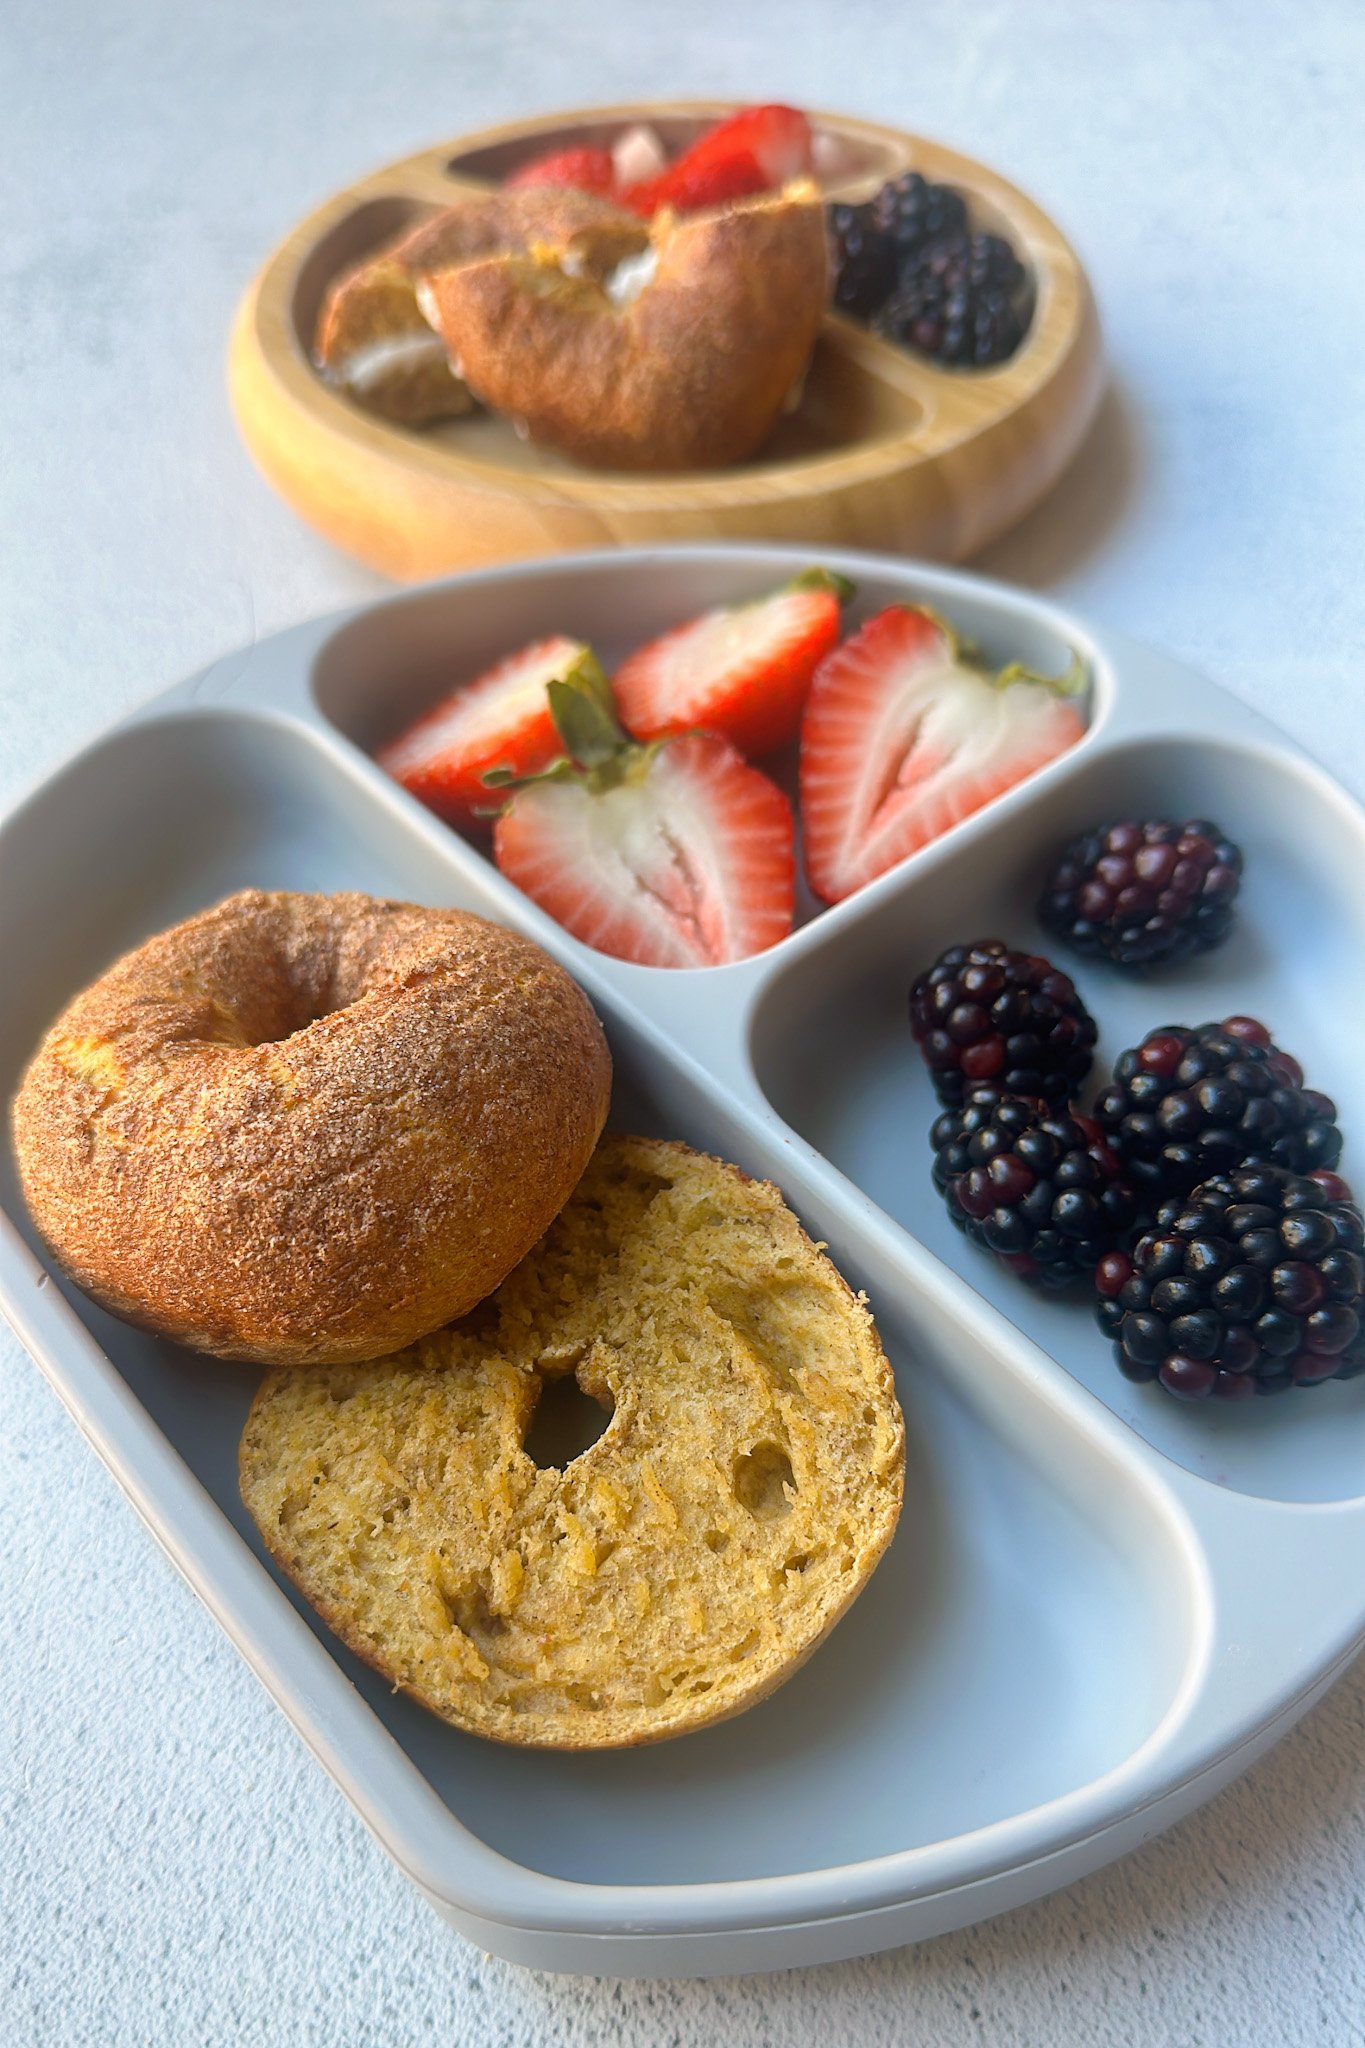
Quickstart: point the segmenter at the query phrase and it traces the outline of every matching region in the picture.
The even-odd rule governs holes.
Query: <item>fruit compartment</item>
[[[1081,628],[1040,602],[1022,606],[1006,593],[979,586],[966,593],[952,580],[916,566],[870,568],[864,557],[758,549],[729,551],[724,559],[677,550],[653,558],[668,565],[667,581],[649,576],[650,557],[543,563],[531,588],[507,573],[481,579],[476,587],[440,586],[375,607],[327,637],[312,663],[312,699],[325,721],[367,755],[463,678],[470,679],[520,645],[559,632],[591,643],[609,670],[633,648],[704,610],[762,595],[814,560],[844,568],[859,588],[846,613],[846,633],[889,603],[924,602],[936,607],[997,666],[1018,659],[1043,673],[1062,674],[1075,647],[1089,667],[1088,730],[1077,746],[976,816],[1010,810],[1082,759],[1108,721],[1114,698],[1113,670],[1094,641]],[[797,925],[855,915],[860,896],[826,907],[798,882]],[[794,748],[760,763],[793,799],[797,792]],[[730,969],[674,970],[611,964],[628,977],[683,979]],[[440,827],[452,844],[471,850],[482,863],[490,858],[487,836]],[[976,827],[970,818],[893,873],[902,875]],[[604,957],[561,935],[574,960],[603,962]],[[416,801],[391,784],[403,806],[419,811]],[[896,884],[889,875],[870,885],[875,892]],[[765,960],[780,956],[791,941],[783,940]]]
[[[706,128],[735,111],[734,102],[703,105],[626,107],[599,110],[575,119],[540,119],[498,131],[496,141],[475,137],[443,160],[446,174],[457,181],[497,185],[536,156],[569,147],[612,147],[629,130],[645,123],[654,130],[671,160],[689,146]],[[895,141],[832,116],[810,115],[817,142],[817,168],[824,190],[841,192],[877,185],[906,167],[905,149]],[[828,170],[818,160],[824,156]]]
[[[876,902],[774,967],[752,1009],[749,1049],[759,1088],[785,1123],[1165,1457],[1223,1487],[1277,1501],[1343,1501],[1363,1495],[1358,1426],[1365,1420],[1365,1381],[1340,1382],[1247,1403],[1187,1404],[1122,1378],[1094,1321],[1086,1290],[1060,1298],[1034,1292],[955,1231],[930,1180],[929,1130],[939,1107],[908,1028],[910,983],[947,945],[989,935],[1052,958],[1072,976],[1101,1030],[1094,1071],[1082,1097],[1089,1104],[1119,1052],[1162,1023],[1198,1024],[1234,1014],[1257,1015],[1302,1063],[1309,1083],[1334,1097],[1346,1139],[1342,1173],[1359,1161],[1365,1082],[1344,1024],[1365,1005],[1365,908],[1355,879],[1365,858],[1365,823],[1313,764],[1255,741],[1172,735],[1106,743],[1047,785],[1020,792],[1020,802],[932,849]],[[1127,816],[1211,817],[1245,849],[1246,867],[1233,936],[1218,950],[1140,976],[1072,955],[1037,923],[1036,904],[1049,861],[1071,837],[1097,823]]]
[[[875,1301],[906,1409],[910,1456],[905,1515],[891,1552],[829,1646],[772,1699],[729,1725],[659,1749],[582,1758],[503,1751],[460,1735],[399,1696],[335,1644],[298,1595],[283,1592],[442,1804],[484,1843],[531,1870],[594,1884],[696,1882],[797,1872],[950,1840],[1073,1797],[1130,1768],[1172,1715],[1206,1649],[1201,1571],[1182,1519],[1150,1474],[1072,1410],[1018,1401],[1007,1335],[972,1330],[971,1317],[903,1277]],[[110,736],[60,775],[7,827],[9,872],[29,879],[0,906],[0,938],[27,969],[0,1026],[0,1084],[9,1093],[38,1034],[64,1001],[123,948],[236,887],[357,888],[495,911],[469,863],[457,868],[397,807],[378,801],[327,737],[283,719],[210,708],[149,716]],[[109,1317],[58,1278],[58,1285],[132,1397],[258,1558],[261,1550],[237,1498],[234,1451],[257,1372],[197,1358]],[[783,1149],[599,995],[617,1061],[617,1119],[722,1153],[754,1173],[781,1175]],[[954,1384],[953,1358],[966,1344],[994,1345],[1003,1395]],[[861,1269],[858,1233],[835,1193],[831,1254],[856,1277]],[[269,1596],[258,1578],[250,1596],[253,1662],[268,1669]],[[7,1149],[1,1178],[4,1206],[27,1228]]]

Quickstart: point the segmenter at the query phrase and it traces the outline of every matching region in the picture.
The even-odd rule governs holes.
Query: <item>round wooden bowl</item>
[[[900,130],[832,114],[812,114],[815,130],[840,145],[840,175],[823,186],[829,196],[861,198],[909,167],[962,191],[976,223],[1006,232],[1033,274],[1036,306],[1024,344],[1010,361],[991,371],[939,369],[833,312],[826,317],[799,408],[782,420],[757,460],[722,471],[642,477],[589,470],[520,440],[507,420],[483,413],[429,428],[407,429],[375,417],[323,382],[310,357],[318,311],[333,279],[401,231],[471,193],[488,189],[534,153],[575,142],[610,141],[630,124],[649,122],[672,153],[734,107],[728,102],[666,102],[591,109],[525,120],[464,137],[391,164],[333,197],[301,223],[269,259],[242,301],[231,338],[230,386],[241,433],[264,474],[301,515],[343,549],[396,578],[417,579],[532,554],[661,540],[755,537],[963,558],[1012,523],[1052,485],[1079,445],[1099,400],[1103,378],[1098,318],[1082,267],[1060,231],[1023,193],[972,159]]]

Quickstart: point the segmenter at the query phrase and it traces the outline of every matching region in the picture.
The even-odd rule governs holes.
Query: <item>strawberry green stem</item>
[[[631,739],[616,716],[611,683],[596,656],[589,649],[575,661],[563,678],[549,681],[547,693],[552,720],[566,753],[538,773],[519,777],[508,768],[490,768],[481,779],[490,788],[510,791],[541,782],[577,782],[599,794],[642,772],[658,745],[642,746]]]
[[[856,585],[849,579],[836,572],[817,566],[804,571],[792,579],[784,588],[794,590],[828,591],[836,596],[841,604],[849,602],[856,594]]]
[[[1002,689],[1016,682],[1030,683],[1046,688],[1059,697],[1078,696],[1084,692],[1089,680],[1088,666],[1078,650],[1071,649],[1067,668],[1061,676],[1050,676],[1019,661],[1009,662],[997,670],[992,667],[980,648],[960,634],[949,621],[928,605],[910,607],[929,618],[944,637],[954,660],[974,670],[995,688]]]

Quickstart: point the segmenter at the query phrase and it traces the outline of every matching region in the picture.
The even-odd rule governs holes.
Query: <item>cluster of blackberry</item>
[[[1069,978],[1040,956],[1014,951],[996,938],[947,950],[916,982],[910,994],[910,1025],[945,1111],[933,1125],[934,1179],[954,1223],[974,1241],[1000,1256],[1015,1274],[1050,1289],[1093,1274],[1098,1258],[1132,1225],[1138,1211],[1116,1154],[1097,1124],[1069,1107],[1091,1068],[1097,1027]]]
[[[965,202],[958,192],[911,172],[884,185],[868,203],[832,203],[828,216],[834,259],[836,305],[871,324],[896,342],[952,366],[988,367],[1008,359],[1018,349],[1028,326],[1029,275],[1009,242],[1001,235],[972,231]]]
[[[988,939],[950,948],[913,984],[909,1019],[944,1110],[932,1127],[933,1180],[955,1225],[1018,1276],[1050,1290],[1088,1279],[1096,1291],[1098,1318],[1125,1375],[1186,1399],[1234,1399],[1365,1374],[1365,1223],[1336,1167],[1342,1141],[1331,1099],[1305,1086],[1302,1070],[1259,1021],[1242,1015],[1198,1027],[1163,1026],[1121,1055],[1090,1116],[1079,1113],[1074,1100],[1091,1066],[1097,1028],[1070,979],[1045,959]],[[1083,945],[1128,966],[1203,949],[1228,933],[1240,852],[1213,827],[1148,821],[1101,829],[1074,843],[1063,859],[1067,890],[1084,890],[1086,863],[1138,860],[1144,848],[1170,852],[1201,878],[1173,904],[1148,911],[1162,926],[1138,946],[1117,871],[1102,878],[1115,916],[1092,894],[1084,915]],[[1061,890],[1050,883],[1041,909],[1057,904]]]

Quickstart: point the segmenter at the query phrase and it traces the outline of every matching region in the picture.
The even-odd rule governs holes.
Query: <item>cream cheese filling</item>
[[[632,256],[625,257],[605,279],[604,288],[607,296],[618,309],[633,303],[643,292],[655,276],[658,263],[657,251],[651,246]]]
[[[353,351],[339,366],[340,380],[356,391],[367,391],[381,383],[395,370],[414,368],[439,358],[445,360],[445,351],[438,335],[428,332],[412,331],[401,335],[384,337]]]

